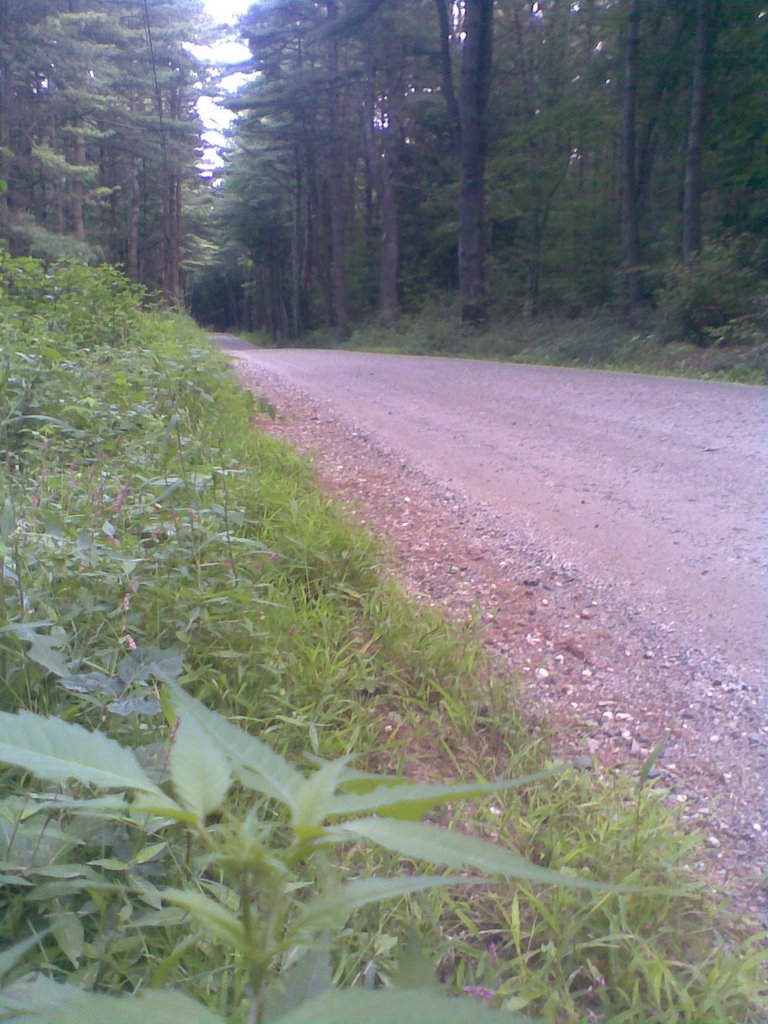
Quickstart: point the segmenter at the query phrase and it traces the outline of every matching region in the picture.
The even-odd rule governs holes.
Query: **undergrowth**
[[[452,316],[428,313],[420,316],[407,317],[391,329],[369,326],[355,331],[348,344],[353,349],[427,355],[448,355],[545,365],[712,379],[755,384],[768,383],[768,336],[764,332],[748,344],[737,342],[705,348],[691,342],[659,339],[650,324],[635,329],[609,316],[568,319],[540,318],[529,322],[492,323],[485,331],[461,332]]]
[[[763,328],[750,331],[735,325],[727,343],[703,347],[690,341],[660,338],[650,322],[631,329],[625,322],[607,315],[572,319],[541,317],[527,323],[520,321],[492,321],[485,330],[461,331],[454,309],[434,307],[419,314],[407,315],[392,327],[384,328],[373,323],[355,328],[348,342],[341,344],[332,332],[317,331],[302,338],[300,344],[308,347],[337,348],[395,354],[443,356],[484,359],[542,365],[718,380],[750,384],[768,384],[768,335]],[[264,335],[251,336],[254,344],[273,348],[273,341]]]
[[[131,290],[94,272],[63,268],[80,283],[68,292],[54,271],[6,260],[0,278],[0,442],[6,454],[0,472],[0,709],[29,711],[103,731],[132,749],[153,778],[166,780],[174,716],[162,711],[168,687],[179,686],[296,764],[351,757],[358,768],[425,780],[507,778],[551,767],[545,736],[531,732],[516,709],[514,683],[495,674],[472,632],[455,633],[434,613],[416,608],[381,571],[377,544],[348,525],[316,488],[308,465],[254,425],[264,408],[239,389],[226,365],[188,321],[157,313],[139,314]],[[436,969],[418,982],[499,1008],[503,1017],[519,1011],[556,1024],[759,1022],[767,1015],[760,939],[741,930],[691,869],[703,857],[696,838],[681,833],[655,782],[568,770],[430,812],[431,820],[459,834],[474,833],[566,878],[643,886],[640,892],[504,881],[490,889],[433,891],[359,906],[334,937],[329,968],[335,986],[378,989],[401,983],[421,957]],[[70,799],[70,786],[34,786],[17,770],[7,769],[0,784],[0,841],[3,851],[1,946],[31,940],[7,970],[14,983],[32,969],[111,996],[171,984],[230,1021],[245,1020],[248,982],[245,953],[196,927],[188,905],[164,906],[152,892],[159,886],[197,886],[231,910],[239,901],[216,866],[177,832],[138,833],[128,815],[75,828],[55,803]],[[350,841],[339,850],[335,869],[348,879],[410,875],[412,857]],[[237,788],[199,824],[197,837],[236,834],[227,823],[249,813]],[[92,333],[79,327],[76,307],[91,286],[102,312]],[[270,804],[260,808],[284,856],[287,828]],[[310,869],[291,883],[298,898],[318,881]],[[51,800],[42,831],[33,827],[43,793]],[[117,306],[119,330],[109,335],[110,304]]]

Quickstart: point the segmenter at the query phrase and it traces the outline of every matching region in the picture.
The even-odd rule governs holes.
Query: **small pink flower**
[[[488,988],[481,986],[465,986],[463,990],[465,994],[466,994],[473,998],[484,1000],[492,1000],[495,994]]]
[[[127,613],[130,610],[132,598],[132,593],[126,593],[122,600],[122,610]]]
[[[133,651],[137,650],[137,645],[134,639],[130,634],[126,634],[123,638],[122,641],[126,647],[129,651]]]
[[[116,514],[120,512],[125,502],[130,491],[129,485],[124,485],[120,490],[113,505],[112,513]]]

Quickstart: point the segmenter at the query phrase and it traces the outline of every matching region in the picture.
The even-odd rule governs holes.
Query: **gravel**
[[[546,717],[556,734],[560,752],[581,768],[600,766],[636,774],[656,744],[667,742],[652,771],[681,810],[683,822],[702,831],[705,838],[700,866],[712,883],[732,894],[739,908],[756,918],[756,927],[768,927],[764,882],[768,872],[768,727],[764,678],[757,663],[734,659],[722,645],[705,645],[702,630],[682,628],[673,599],[653,603],[647,589],[596,571],[594,563],[577,544],[567,551],[557,535],[546,537],[503,507],[446,483],[444,474],[419,464],[406,442],[393,444],[364,419],[338,413],[338,403],[296,386],[260,352],[229,336],[216,335],[213,340],[235,357],[244,384],[277,405],[278,420],[263,426],[313,456],[323,487],[341,502],[358,522],[389,541],[396,570],[408,591],[422,603],[440,606],[455,620],[478,619],[486,644],[519,675],[531,718]]]

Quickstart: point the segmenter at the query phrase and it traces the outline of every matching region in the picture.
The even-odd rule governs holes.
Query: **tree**
[[[641,301],[642,291],[640,267],[641,263],[637,177],[636,132],[639,35],[641,12],[641,0],[628,0],[624,44],[624,76],[622,90],[621,167],[621,255],[624,310],[629,319],[633,319]]]
[[[705,84],[705,70],[710,19],[707,0],[697,0],[691,98],[685,161],[682,237],[682,257],[685,268],[690,269],[694,259],[700,253],[702,237],[701,211],[702,189],[702,144],[706,93]]]
[[[194,41],[201,21],[201,0],[132,0],[119,8],[107,0],[0,0],[0,173],[9,186],[0,209],[0,235],[17,252],[54,258],[68,254],[92,261],[105,259],[122,264],[132,277],[176,302],[180,297],[183,250],[182,210],[186,188],[197,179],[195,167],[201,132],[194,108],[206,72],[182,44]]]
[[[491,78],[494,0],[465,0],[465,10],[462,24],[463,42],[461,52],[458,105],[460,130],[459,137],[460,157],[459,242],[459,279],[461,298],[461,319],[463,327],[478,327],[485,323],[488,315],[485,282],[485,173],[487,153],[487,129],[486,118]]]
[[[230,262],[219,278],[241,296],[220,305],[257,318],[259,325],[291,337],[322,326],[341,334],[375,313],[385,325],[429,301],[447,305],[458,291],[463,324],[476,327],[491,315],[520,316],[622,309],[630,317],[660,294],[670,263],[680,257],[682,237],[691,251],[730,235],[742,235],[738,252],[759,254],[759,239],[768,227],[767,118],[757,98],[768,88],[768,22],[759,0],[732,5],[706,0],[473,0],[275,0],[254,5],[242,24],[259,74],[235,102],[240,111],[227,181],[219,191],[220,248]]]

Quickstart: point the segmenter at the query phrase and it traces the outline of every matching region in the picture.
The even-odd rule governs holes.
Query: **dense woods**
[[[224,99],[237,114],[222,172],[203,180],[197,171],[201,129],[195,103],[216,75],[193,56],[188,44],[216,36],[198,0],[0,0],[0,232],[14,253],[116,262],[136,281],[188,305],[203,323],[263,330],[286,340],[320,329],[344,339],[358,323],[394,324],[403,312],[455,308],[465,327],[482,326],[489,318],[531,320],[543,314],[570,317],[611,310],[643,324],[648,311],[661,307],[663,330],[704,344],[739,339],[768,273],[768,123],[764,101],[768,80],[768,14],[761,0],[536,0],[264,0],[249,7],[238,28],[252,55],[248,83]]]
[[[132,279],[176,302],[194,258],[184,217],[200,185],[195,166],[200,127],[195,107],[206,72],[183,44],[195,40],[201,19],[200,0],[153,0],[119,3],[101,0],[0,0],[0,178],[5,183],[0,200],[0,234],[14,255],[32,255],[52,259],[71,257],[94,263],[104,261],[120,265]]]
[[[378,319],[384,324],[431,301],[450,306],[458,288],[463,324],[481,324],[488,315],[529,319],[543,313],[572,317],[597,310],[622,310],[630,320],[662,300],[673,313],[701,283],[718,309],[703,316],[714,329],[748,312],[756,276],[766,276],[764,239],[768,209],[767,121],[762,97],[768,82],[768,18],[761,2],[637,0],[496,0],[419,0],[322,2],[279,0],[253,5],[241,24],[258,72],[233,104],[239,112],[218,211],[219,238],[231,258],[205,278],[200,313],[290,337],[320,326],[345,335],[351,322]]]
[[[520,709],[520,684],[471,623],[457,627],[437,608],[416,606],[386,570],[386,552],[315,485],[310,465],[257,425],[277,410],[244,388],[184,308],[206,326],[261,330],[282,341],[345,339],[363,324],[394,328],[431,309],[474,354],[499,323],[552,334],[547,317],[570,318],[616,352],[616,322],[593,312],[623,316],[632,337],[744,345],[768,359],[768,117],[768,12],[754,0],[258,0],[239,23],[250,50],[247,83],[225,100],[237,114],[219,172],[205,172],[199,97],[216,94],[226,70],[206,63],[195,45],[221,37],[199,0],[0,0],[0,1019],[8,1024],[269,1024],[499,1021],[760,1024],[768,1019],[760,860],[735,873],[752,841],[679,790],[698,765],[662,761],[669,736],[626,712],[614,716],[633,746],[608,770],[587,742],[601,724],[576,712],[564,764],[555,765],[549,725]],[[546,664],[574,657],[562,681],[592,674],[582,645],[547,644]],[[733,742],[763,744],[762,734],[733,731]],[[719,903],[718,879],[733,887]]]

